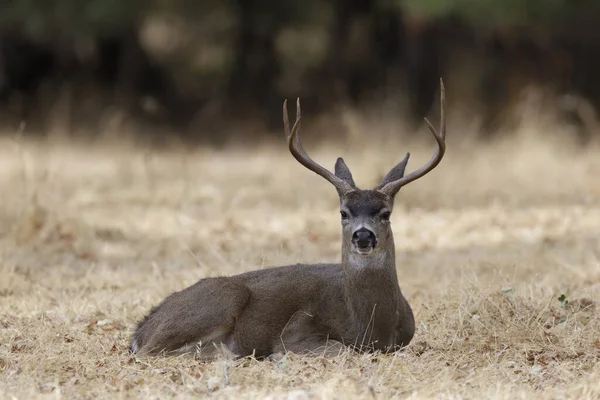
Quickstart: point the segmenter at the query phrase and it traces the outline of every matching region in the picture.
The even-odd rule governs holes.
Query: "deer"
[[[404,348],[412,341],[415,331],[415,320],[412,309],[399,287],[395,258],[395,247],[390,220],[396,195],[402,187],[426,175],[439,164],[445,154],[446,120],[444,110],[445,93],[443,81],[440,78],[440,132],[425,118],[426,123],[438,144],[433,156],[423,167],[405,175],[410,152],[386,174],[379,186],[371,190],[358,188],[348,167],[341,156],[335,163],[334,173],[313,161],[305,151],[300,138],[301,114],[299,97],[296,106],[296,120],[290,131],[286,99],[283,105],[284,128],[290,153],[301,165],[320,176],[334,186],[339,197],[342,233],[341,263],[299,264],[265,268],[230,276],[207,277],[184,289],[168,296],[139,322],[134,332],[129,350],[134,355],[169,355],[193,352],[210,358],[226,352],[232,357],[253,356],[258,359],[289,352],[310,355],[334,355],[346,350],[362,353],[392,353]],[[221,349],[218,354],[210,349]]]

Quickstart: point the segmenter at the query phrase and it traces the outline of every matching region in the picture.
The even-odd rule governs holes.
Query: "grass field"
[[[388,398],[497,399],[600,398],[600,166],[599,146],[591,146],[582,151],[563,143],[554,143],[539,135],[525,135],[512,142],[483,146],[450,140],[447,156],[433,173],[399,192],[392,220],[395,235],[400,286],[416,312],[417,334],[407,350],[393,355],[343,355],[333,359],[287,356],[278,362],[247,359],[202,364],[189,356],[166,358],[130,357],[126,351],[134,324],[154,305],[171,292],[184,288],[202,277],[233,274],[270,265],[338,260],[340,256],[340,230],[335,189],[294,161],[283,143],[261,146],[246,153],[238,149],[151,153],[127,147],[79,147],[72,145],[1,141],[0,160],[2,199],[0,206],[0,398],[196,398],[200,397],[294,399]],[[373,186],[409,149],[413,154],[408,170],[419,167],[433,152],[433,139],[425,142],[387,143],[383,151],[368,143],[346,146],[343,154],[359,186]],[[317,150],[307,142],[306,147],[316,160],[330,167],[341,152],[328,145]]]

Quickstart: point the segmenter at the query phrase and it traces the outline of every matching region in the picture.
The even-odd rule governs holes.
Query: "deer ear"
[[[353,187],[355,187],[355,183],[354,183],[352,175],[349,169],[345,163],[343,159],[344,158],[339,157],[336,162],[335,167],[335,175],[339,178],[345,181],[351,185]]]
[[[382,188],[389,183],[400,179],[404,176],[406,167],[411,153],[407,153],[403,160],[388,172],[386,176],[384,177],[382,182],[377,188],[378,190]]]

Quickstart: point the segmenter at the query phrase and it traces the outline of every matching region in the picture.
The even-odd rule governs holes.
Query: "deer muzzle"
[[[377,243],[377,239],[375,233],[368,229],[363,227],[359,229],[354,232],[352,238],[352,242],[356,250],[359,254],[366,255],[370,254],[374,249]]]

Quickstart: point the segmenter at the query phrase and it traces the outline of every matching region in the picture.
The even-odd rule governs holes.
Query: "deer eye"
[[[387,211],[383,213],[380,216],[380,218],[384,221],[389,221],[391,214],[391,212]]]
[[[345,211],[341,211],[340,213],[342,220],[347,220],[349,217],[347,212]]]

